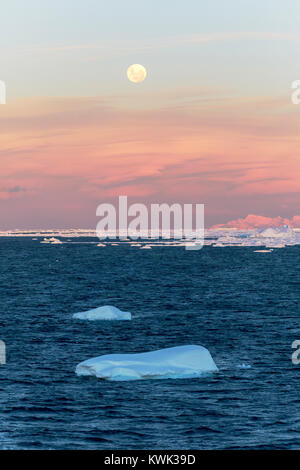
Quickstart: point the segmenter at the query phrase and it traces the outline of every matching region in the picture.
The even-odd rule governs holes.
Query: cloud
[[[117,41],[113,40],[109,41],[86,43],[59,43],[52,45],[48,44],[38,45],[27,45],[19,48],[25,54],[65,53],[97,51],[101,52],[101,57],[104,54],[108,56],[115,53],[119,54],[126,53],[146,52],[151,50],[172,48],[180,46],[189,46],[216,42],[239,41],[247,40],[260,41],[272,40],[273,41],[300,41],[300,34],[298,33],[263,31],[237,31],[235,32],[218,32],[202,34],[178,35],[170,36],[156,37],[146,41],[127,40]]]
[[[212,227],[214,229],[231,228],[233,227],[239,229],[246,229],[264,228],[272,226],[277,227],[281,227],[285,225],[288,225],[295,228],[300,228],[300,215],[292,217],[291,219],[279,216],[275,217],[267,217],[253,214],[249,214],[244,218],[240,218],[236,220],[232,220],[224,224],[219,224]]]
[[[45,207],[59,215],[59,220],[65,220],[62,211],[77,210],[80,219],[80,209],[89,214],[92,222],[95,218],[95,208],[99,203],[113,199],[121,193],[148,202],[184,202],[205,203],[208,220],[234,219],[242,213],[263,210],[269,214],[272,201],[286,207],[283,211],[290,211],[299,206],[300,198],[299,185],[300,163],[298,156],[300,136],[299,110],[281,98],[262,98],[244,99],[198,88],[191,96],[191,90],[170,91],[164,102],[156,95],[146,94],[148,102],[152,102],[152,107],[136,108],[127,106],[128,97],[74,98],[64,98],[24,100],[7,104],[0,117],[1,140],[0,194],[2,211],[5,203],[9,212],[9,203],[19,196],[18,207],[14,206],[13,211],[27,211],[32,217],[38,207]]]

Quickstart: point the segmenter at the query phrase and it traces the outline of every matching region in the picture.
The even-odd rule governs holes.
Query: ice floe
[[[254,247],[279,248],[283,248],[287,246],[300,245],[300,229],[294,228],[287,225],[280,227],[275,227],[244,229],[239,229],[232,227],[205,229],[204,246],[223,247],[233,246],[236,247]],[[110,235],[105,232],[105,236],[109,238],[104,244],[101,240],[93,242],[81,241],[76,242],[84,244],[90,243],[107,246],[124,246],[122,245],[135,246],[144,249],[150,249],[157,246],[166,247],[174,247],[187,246],[193,242],[184,238],[176,234],[176,238],[170,239],[162,231],[157,238],[149,240],[149,234],[145,233],[138,239],[134,239],[110,240]],[[72,244],[74,244],[74,238],[88,237],[93,238],[97,238],[96,230],[76,229],[68,230],[51,230],[29,231],[16,230],[12,231],[0,231],[0,236],[11,237],[42,237],[41,243],[58,244],[63,242],[56,237],[72,240]]]
[[[78,364],[75,371],[77,375],[84,376],[94,376],[101,379],[116,381],[126,381],[146,379],[192,378],[199,377],[206,373],[219,371],[209,351],[204,347],[197,345],[187,345],[158,350],[149,352],[130,354],[115,354],[105,355],[86,360]]]
[[[261,230],[254,229],[252,230],[226,230],[212,231],[205,236],[209,236],[216,238],[211,242],[214,247],[235,246],[247,246],[258,247],[260,246],[270,248],[281,248],[288,246],[296,245],[300,244],[300,233],[288,226],[282,227],[271,227]]]
[[[103,306],[97,308],[86,311],[73,314],[74,319],[94,321],[101,320],[131,320],[131,312],[124,312],[113,306]]]
[[[41,242],[41,243],[46,244],[62,244],[62,241],[54,237],[50,238],[44,238]]]

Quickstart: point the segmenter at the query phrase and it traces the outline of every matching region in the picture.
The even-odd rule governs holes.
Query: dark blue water
[[[99,248],[92,244],[42,245],[27,238],[1,238],[0,242],[1,254],[0,277],[0,338],[7,344],[7,364],[0,367],[0,448],[19,449],[258,449],[300,449],[300,367],[291,363],[291,343],[300,337],[299,319],[300,273],[300,247],[288,247],[266,255],[253,253],[254,249],[233,247],[219,248],[206,247],[200,251],[187,251],[182,247],[156,247],[150,251],[126,246]],[[221,372],[201,379],[122,382],[107,382],[91,377],[77,377],[74,372],[77,363],[94,356],[110,353],[139,352],[185,344],[199,344],[208,347]],[[109,303],[134,314],[132,322],[79,322],[71,319],[73,313]],[[244,363],[252,368],[239,368]]]

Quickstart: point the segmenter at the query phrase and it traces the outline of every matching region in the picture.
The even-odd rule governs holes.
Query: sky
[[[157,203],[205,203],[206,227],[253,215],[291,219],[300,214],[299,175],[300,106],[291,103],[291,83],[300,79],[299,45],[300,4],[298,0],[163,0],[142,1],[138,0],[42,0],[11,0],[1,6],[0,55],[0,80],[6,81],[7,103],[0,106],[0,229],[91,228],[97,225],[96,208],[102,202],[117,203],[118,195],[127,195],[130,202]],[[136,63],[144,64],[148,74],[144,83],[132,84],[126,77],[127,66]]]

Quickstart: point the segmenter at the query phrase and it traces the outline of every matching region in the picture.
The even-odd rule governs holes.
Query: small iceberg
[[[131,312],[124,312],[113,306],[103,306],[98,308],[97,308],[86,311],[73,314],[73,318],[75,319],[95,321],[98,320],[131,320]]]
[[[62,241],[58,239],[52,238],[50,243],[53,244],[62,244]]]
[[[40,242],[43,244],[47,244],[45,243],[52,244],[62,244],[61,240],[58,239],[53,237],[51,238],[44,238],[43,241]]]
[[[75,371],[78,376],[94,376],[98,378],[114,381],[126,381],[152,379],[173,379],[194,378],[199,377],[206,373],[219,371],[210,353],[206,348],[196,345],[188,345],[158,350],[149,352],[133,354],[115,354],[105,355],[86,360],[78,364]]]
[[[39,243],[45,244],[46,243],[51,243],[50,240],[51,239],[45,238]]]

